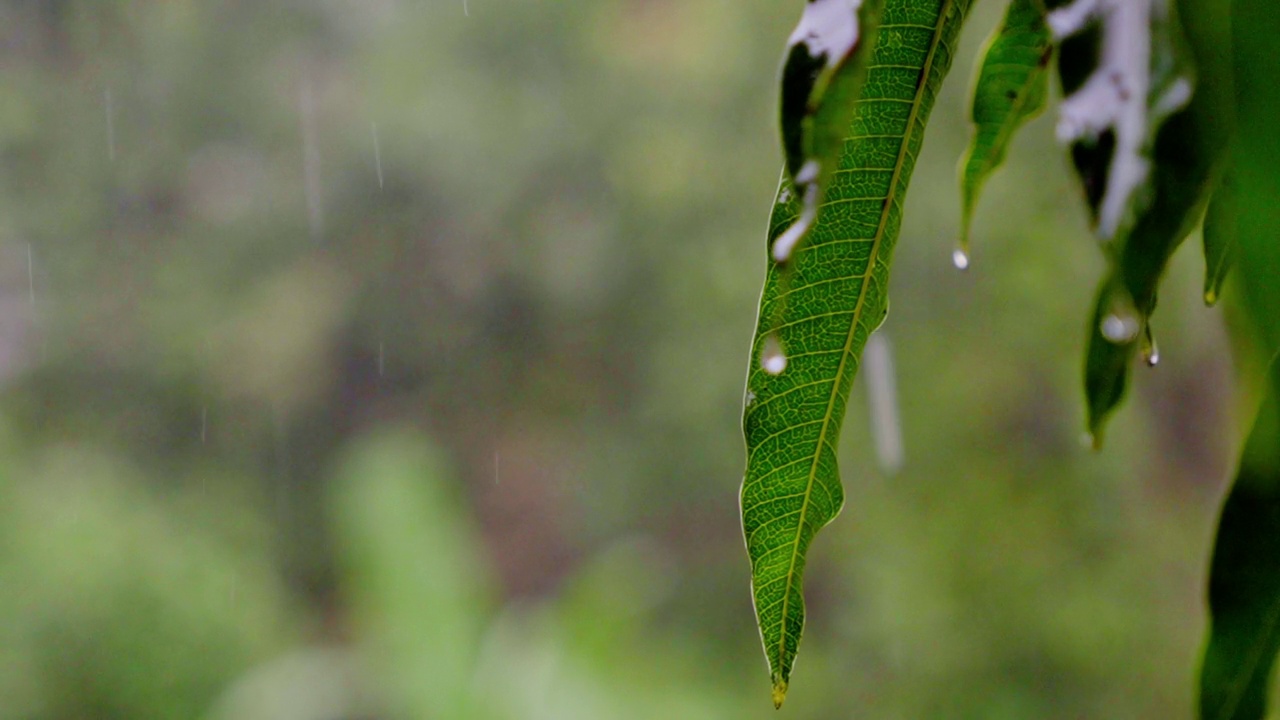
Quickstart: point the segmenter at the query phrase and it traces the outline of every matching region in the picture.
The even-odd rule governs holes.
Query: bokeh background
[[[737,498],[744,457],[739,425],[747,354],[765,262],[764,225],[781,164],[774,120],[776,66],[800,5],[769,0],[0,0],[0,718],[776,718],[750,601]],[[1163,362],[1137,377],[1100,454],[1084,448],[1080,370],[1086,318],[1103,266],[1047,115],[1019,135],[1007,167],[990,182],[976,218],[973,267],[963,274],[949,264],[959,216],[955,166],[968,137],[965,103],[975,56],[1004,3],[978,2],[932,120],[907,203],[884,335],[894,354],[905,462],[892,474],[876,463],[864,382],[856,385],[840,450],[847,508],[815,543],[806,581],[810,620],[784,715],[797,718],[1189,718],[1204,621],[1203,584],[1214,518],[1241,429],[1223,310],[1202,308],[1196,239],[1176,256],[1155,321]]]

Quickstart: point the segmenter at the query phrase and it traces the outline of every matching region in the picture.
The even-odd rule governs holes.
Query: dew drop
[[[960,270],[968,270],[970,263],[970,259],[968,254],[963,248],[958,248],[953,251],[952,260],[955,267]]]
[[[1100,331],[1104,338],[1113,343],[1120,344],[1131,342],[1138,334],[1140,330],[1140,324],[1137,318],[1127,313],[1112,312],[1103,318],[1100,325]]]
[[[765,341],[761,354],[761,368],[771,375],[779,375],[787,368],[787,360],[780,343],[775,336],[770,335]]]
[[[1216,290],[1211,288],[1204,293],[1204,301],[1206,305],[1211,307],[1216,304],[1218,297]]]

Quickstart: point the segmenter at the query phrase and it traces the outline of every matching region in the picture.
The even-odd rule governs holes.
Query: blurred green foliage
[[[770,717],[747,585],[736,503],[741,471],[742,364],[764,268],[759,251],[780,159],[774,126],[777,59],[796,8],[764,0],[607,0],[540,3],[252,0],[10,0],[0,3],[0,576],[0,717],[446,717],[450,707],[471,717]],[[1048,119],[1034,120],[1019,137],[974,216],[975,258],[966,276],[949,267],[958,214],[953,172],[968,136],[964,83],[953,77],[940,95],[907,203],[886,333],[894,342],[907,456],[902,473],[886,478],[868,455],[865,391],[855,384],[840,454],[849,497],[843,522],[814,545],[807,572],[811,621],[792,717],[1187,717],[1203,621],[1203,555],[1238,433],[1219,313],[1199,307],[1200,259],[1178,253],[1162,301],[1162,365],[1138,376],[1099,456],[1080,446],[1077,364],[1088,282],[1102,268]],[[961,73],[1004,8],[979,2],[955,61]]]

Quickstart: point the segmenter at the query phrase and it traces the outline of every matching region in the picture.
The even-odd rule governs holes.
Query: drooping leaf
[[[1221,178],[1208,204],[1203,225],[1203,245],[1206,265],[1204,285],[1204,300],[1207,305],[1213,306],[1221,295],[1221,289],[1237,251],[1237,209],[1234,194],[1234,180],[1229,170]]]
[[[1211,172],[1223,143],[1217,131],[1217,93],[1192,89],[1190,59],[1174,9],[1164,0],[1077,0],[1050,13],[1048,23],[1062,41],[1059,69],[1067,99],[1063,101],[1058,131],[1060,139],[1070,142],[1073,160],[1081,177],[1099,238],[1104,240],[1111,268],[1096,302],[1085,361],[1085,389],[1088,406],[1088,430],[1100,445],[1104,423],[1122,399],[1133,360],[1144,340],[1148,365],[1157,358],[1149,322],[1155,307],[1158,284],[1171,256],[1191,230],[1207,195]]]
[[[741,497],[744,532],[752,569],[753,599],[772,679],[774,703],[780,706],[785,696],[805,620],[801,584],[806,555],[815,533],[837,515],[844,501],[834,453],[849,392],[865,342],[884,317],[890,257],[900,226],[903,200],[936,94],[952,60],[957,34],[972,0],[887,0],[878,37],[843,150],[807,243],[795,250],[784,268],[770,254],[749,371],[743,423],[748,456]],[[768,248],[804,211],[785,173],[769,225]]]
[[[1002,24],[988,40],[973,92],[972,119],[975,129],[971,143],[960,163],[960,179],[962,195],[962,224],[959,250],[967,257],[972,216],[982,184],[1004,161],[1007,149],[1015,132],[1043,109],[1047,95],[1048,70],[1053,48],[1051,36],[1044,20],[1046,11],[1043,0],[1012,0]]]
[[[802,202],[802,210],[796,222],[773,243],[773,256],[776,261],[785,262],[812,228],[817,216],[824,188],[834,172],[853,113],[858,93],[865,78],[869,49],[873,44],[883,0],[808,0],[800,22],[790,38],[781,74],[780,125],[785,161],[785,171]]]
[[[1267,376],[1267,395],[1244,450],[1235,482],[1223,506],[1210,572],[1209,595],[1212,623],[1200,679],[1200,717],[1204,720],[1261,720],[1267,713],[1267,696],[1275,659],[1280,649],[1280,359],[1272,358]],[[1280,91],[1274,80],[1275,38],[1280,31],[1280,15],[1269,0],[1236,0],[1231,4],[1230,29],[1236,132],[1231,143],[1230,171],[1233,179],[1238,256],[1233,270],[1260,346],[1273,353],[1280,345],[1280,220],[1280,173],[1280,141],[1275,132],[1275,118],[1280,116]]]
[[[1204,141],[1204,126],[1198,119],[1200,101],[1198,96],[1191,107],[1176,114],[1161,128],[1155,149],[1152,176],[1154,198],[1125,236],[1112,242],[1112,267],[1097,304],[1086,357],[1085,385],[1089,412],[1089,430],[1098,446],[1105,421],[1121,401],[1129,372],[1140,346],[1140,339],[1150,334],[1150,317],[1156,306],[1157,286],[1174,251],[1193,229],[1206,195],[1213,161],[1212,143]]]
[[[1248,439],[1236,477],[1222,509],[1210,570],[1209,595],[1211,629],[1200,675],[1200,717],[1204,720],[1260,720],[1266,715],[1267,695],[1275,659],[1280,649],[1280,403],[1280,362],[1273,361],[1270,373],[1269,392]]]

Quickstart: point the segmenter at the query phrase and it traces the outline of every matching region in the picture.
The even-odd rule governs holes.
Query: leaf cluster
[[[1161,280],[1172,255],[1203,220],[1205,304],[1217,303],[1229,274],[1235,272],[1257,337],[1249,345],[1273,353],[1280,345],[1280,215],[1275,206],[1280,147],[1269,127],[1280,113],[1280,96],[1264,69],[1275,54],[1264,44],[1277,15],[1258,0],[1048,0],[1014,0],[986,45],[972,90],[973,139],[960,164],[962,218],[955,263],[969,267],[969,230],[983,184],[1003,162],[1015,131],[1046,107],[1054,74],[1061,88],[1057,132],[1079,180],[1081,198],[1107,266],[1088,321],[1083,373],[1088,433],[1099,448],[1106,422],[1122,402],[1136,360],[1154,367],[1160,360],[1152,325]],[[882,5],[832,2],[864,14],[879,31],[841,56],[837,71],[849,74],[842,93],[857,91],[855,103],[838,93],[825,97],[801,81],[805,103],[797,102],[797,50],[793,43],[783,70],[782,129],[787,162],[769,225],[769,264],[752,351],[743,421],[748,456],[741,507],[758,620],[772,674],[775,705],[785,696],[804,624],[802,578],[807,550],[818,530],[838,515],[843,499],[835,449],[845,405],[864,345],[886,312],[888,278],[903,202],[929,113],[969,7],[965,0],[886,0]],[[1200,680],[1202,718],[1261,718],[1265,713],[1267,684],[1280,639],[1280,410],[1280,363],[1271,362],[1264,403],[1223,511],[1208,587],[1213,624]],[[809,4],[795,38],[812,25],[817,1]]]

